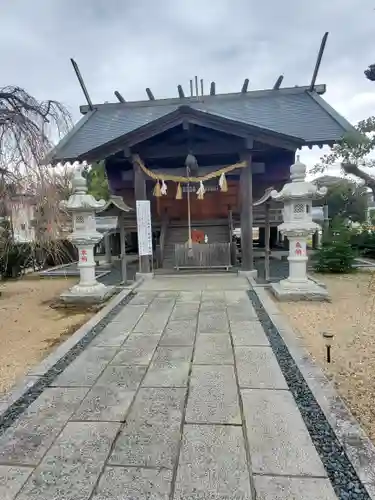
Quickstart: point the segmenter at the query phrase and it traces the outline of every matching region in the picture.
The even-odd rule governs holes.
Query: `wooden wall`
[[[238,200],[238,187],[239,185],[237,181],[228,181],[228,192],[223,192],[219,190],[210,191],[208,186],[203,200],[198,200],[196,192],[190,192],[190,198],[191,216],[192,220],[201,220],[210,219],[227,218],[229,208],[233,209],[237,206]],[[174,220],[186,220],[188,216],[188,205],[186,188],[183,192],[183,197],[180,201],[175,199],[177,187],[173,184],[169,182],[169,187],[167,195],[156,200],[157,210],[160,216],[163,212],[167,212],[169,219]],[[198,185],[194,185],[194,189],[198,189]],[[217,187],[213,183],[213,188]]]
[[[228,192],[223,192],[219,190],[211,191],[206,191],[203,200],[198,200],[195,192],[190,193],[191,216],[193,220],[197,220],[227,218],[229,208],[235,214],[240,215],[240,191],[239,179],[229,179],[227,180],[228,186]],[[175,200],[177,185],[171,182],[167,183],[168,190],[167,195],[157,198],[152,195],[154,183],[147,182],[147,194],[148,198],[151,202],[151,208],[153,219],[160,219],[163,213],[167,212],[169,220],[187,220],[187,194],[186,189],[183,193],[183,198],[180,200]],[[253,175],[253,201],[258,200],[264,193],[265,189],[270,188],[270,183],[265,180],[263,176]],[[127,204],[135,209],[134,188],[130,182],[121,188],[116,190],[114,194],[122,196]],[[275,189],[280,189],[284,183],[271,183]],[[216,186],[213,182],[212,186]]]

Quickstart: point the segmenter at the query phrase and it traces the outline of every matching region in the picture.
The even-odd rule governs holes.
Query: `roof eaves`
[[[94,109],[85,114],[75,125],[68,133],[66,136],[62,138],[60,142],[53,148],[51,150],[45,157],[42,161],[42,165],[46,165],[50,163],[57,163],[61,157],[58,155],[61,151],[68,143],[80,129],[84,126],[95,113],[98,110]]]
[[[306,91],[306,93],[333,119],[335,120],[343,130],[343,136],[349,132],[354,133],[360,135],[353,125],[341,115],[321,97],[315,92]]]

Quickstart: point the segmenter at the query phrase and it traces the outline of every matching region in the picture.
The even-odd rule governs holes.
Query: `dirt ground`
[[[278,303],[279,308],[287,315],[291,324],[304,340],[307,348],[312,356],[323,368],[328,377],[334,381],[337,390],[346,402],[353,414],[363,426],[371,439],[375,442],[375,375],[375,275],[368,270],[349,275],[316,275],[317,279],[325,283],[332,298],[332,303],[310,303],[306,302],[294,303]],[[325,362],[325,345],[321,335],[324,330],[334,334],[331,365]]]
[[[8,390],[17,380],[22,378],[32,366],[37,364],[55,347],[64,340],[89,319],[96,312],[69,308],[58,308],[50,307],[56,304],[56,300],[61,292],[72,286],[77,280],[73,278],[40,278],[36,276],[27,276],[23,279],[1,283],[0,288],[1,293],[0,298],[0,395]]]

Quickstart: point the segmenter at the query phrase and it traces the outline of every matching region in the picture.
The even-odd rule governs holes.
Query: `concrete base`
[[[241,269],[239,270],[238,271],[238,275],[243,276],[247,278],[252,278],[256,279],[258,275],[258,271],[255,269],[246,271]]]
[[[150,279],[154,278],[154,273],[150,272],[151,273],[143,273],[137,272],[135,276],[135,280],[137,281],[145,279]]]
[[[105,286],[104,284],[98,283],[99,284],[90,287],[86,287],[78,285],[73,286],[72,288],[65,292],[60,295],[61,300],[65,303],[72,304],[99,304],[104,302],[116,292],[116,287],[112,286]]]
[[[299,284],[297,283],[292,283],[287,279],[276,283],[272,283],[270,288],[275,297],[280,301],[331,301],[327,290],[311,280],[307,280],[307,282]]]

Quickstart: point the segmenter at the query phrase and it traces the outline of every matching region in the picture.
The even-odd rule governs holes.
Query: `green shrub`
[[[375,258],[375,231],[371,230],[364,226],[363,231],[358,233],[352,236],[351,243],[352,248],[362,255],[371,258]]]
[[[0,273],[4,278],[9,277],[18,277],[21,273],[23,269],[28,267],[32,265],[32,252],[30,244],[8,244],[2,251],[0,258]]]
[[[351,247],[352,231],[343,225],[336,225],[331,230],[329,234],[325,236],[320,249],[318,249],[314,257],[315,263],[314,267],[317,272],[326,273],[347,273],[354,270],[353,266],[356,255],[355,250]]]
[[[58,240],[42,244],[28,243],[11,243],[9,240],[0,250],[0,275],[4,278],[15,278],[21,275],[23,270],[29,268],[40,268],[53,267],[73,262],[78,259],[78,253],[76,248],[67,240]]]

